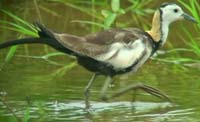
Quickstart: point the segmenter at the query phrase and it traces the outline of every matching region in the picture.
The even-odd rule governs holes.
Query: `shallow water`
[[[6,91],[9,105],[14,109],[19,116],[23,116],[27,108],[29,108],[31,119],[32,122],[38,120],[51,122],[58,121],[56,122],[75,121],[87,121],[91,120],[98,121],[113,121],[119,122],[123,121],[150,122],[184,122],[192,122],[199,121],[200,105],[199,100],[199,90],[200,86],[198,82],[199,80],[198,72],[190,69],[187,71],[180,71],[172,66],[159,64],[149,63],[137,73],[128,77],[119,78],[115,83],[114,87],[109,89],[109,94],[113,93],[118,89],[125,87],[129,84],[135,83],[140,81],[148,84],[160,89],[171,97],[174,102],[173,103],[169,103],[164,100],[159,99],[140,91],[137,92],[136,101],[132,102],[134,94],[128,93],[119,98],[113,99],[107,102],[102,102],[98,97],[104,78],[102,77],[97,80],[92,88],[91,93],[92,109],[91,115],[89,115],[84,111],[83,90],[91,74],[78,66],[69,71],[62,77],[54,77],[50,75],[54,72],[55,68],[47,63],[37,60],[29,61],[16,57],[14,58],[22,62],[19,64],[15,63],[16,60],[6,65],[8,66],[1,71],[1,81],[0,85],[1,91]],[[0,104],[1,107],[0,112],[0,121],[13,121],[13,118],[4,105]],[[162,71],[153,73],[148,73],[154,71],[159,71],[162,67]]]
[[[45,109],[46,114],[45,117],[45,121],[51,122],[54,121],[77,121],[75,122],[81,121],[79,122],[86,121],[111,121],[115,122],[126,121],[133,121],[139,122],[148,120],[148,122],[163,121],[168,122],[175,121],[180,120],[178,121],[183,121],[185,120],[189,122],[194,120],[191,116],[190,118],[189,116],[193,115],[195,110],[191,108],[192,109],[182,109],[177,106],[170,104],[172,103],[161,102],[163,103],[146,102],[142,102],[138,101],[133,103],[125,101],[107,103],[97,102],[91,102],[92,107],[91,114],[87,113],[83,110],[84,106],[84,105],[83,101],[68,101],[66,102],[59,103],[55,102],[47,102],[42,106],[46,108]],[[32,106],[29,108],[30,114],[31,112],[32,121],[36,121],[40,116],[37,112],[38,110],[37,106]],[[20,110],[26,103],[20,102],[17,103]],[[10,116],[10,114],[4,114],[4,117]],[[16,112],[19,114],[24,114],[20,111]],[[160,113],[159,113],[155,111],[160,111]]]
[[[172,103],[156,98],[141,91],[134,93],[130,92],[120,97],[104,102],[99,99],[99,93],[105,79],[103,76],[99,77],[91,89],[91,102],[92,108],[90,114],[84,112],[83,90],[92,74],[84,69],[80,66],[76,66],[69,71],[66,71],[62,77],[55,73],[64,65],[59,66],[50,64],[50,63],[40,58],[26,58],[19,56],[21,55],[25,56],[27,54],[24,46],[20,46],[12,60],[3,67],[0,72],[0,92],[7,92],[7,102],[19,117],[23,117],[26,111],[30,112],[30,122],[40,121],[43,122],[88,122],[92,121],[103,122],[128,122],[132,121],[137,122],[200,122],[200,104],[199,100],[200,92],[200,83],[199,70],[191,68],[180,68],[179,65],[168,64],[164,64],[154,61],[149,61],[136,73],[119,77],[116,80],[113,87],[109,89],[108,94],[112,94],[119,89],[134,83],[140,82],[148,84],[159,89],[169,95],[173,102]],[[44,23],[55,30],[59,30],[61,32],[68,32],[80,35],[86,34],[89,30],[86,25],[69,23],[72,20],[89,18],[86,15],[75,10],[59,4],[41,2],[42,6],[50,8],[60,14],[60,17],[53,15],[41,10],[41,13]],[[38,19],[28,13],[34,13],[35,8],[31,6],[32,3],[27,2],[27,8],[13,7],[14,5],[10,4],[6,4],[11,11],[20,10],[16,14],[22,15],[21,11],[27,12],[25,18],[30,21],[34,21]],[[12,114],[8,110],[5,105],[0,102],[0,122],[14,122],[16,121]],[[40,56],[45,55],[44,46],[38,45],[28,46],[30,56]],[[60,64],[69,64],[75,60],[65,56],[57,56],[52,59],[53,60]],[[2,34],[2,41],[16,38],[16,34],[11,31],[1,30]],[[2,65],[8,50],[8,49],[0,50],[0,61]],[[185,46],[179,42],[173,42],[174,45]],[[64,17],[66,22],[58,22],[58,20],[63,20]],[[50,48],[49,48],[49,52],[56,52]],[[19,6],[22,6],[26,3],[20,3]],[[63,13],[63,11],[67,11],[69,13]],[[133,100],[135,96],[135,102]]]

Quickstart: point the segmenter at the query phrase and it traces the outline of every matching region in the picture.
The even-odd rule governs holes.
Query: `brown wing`
[[[107,51],[108,50],[108,46],[100,45],[92,43],[87,42],[87,41],[84,37],[80,37],[72,35],[66,34],[54,34],[55,37],[58,41],[60,43],[65,47],[71,50],[76,53],[87,56],[92,57],[96,55],[98,55],[102,53]]]
[[[143,37],[142,33],[144,32],[140,30],[132,28],[127,28],[129,29],[114,29],[106,30],[101,32],[88,35],[84,37],[80,37],[68,34],[56,34],[54,33],[55,38],[65,47],[75,52],[85,56],[94,57],[94,56],[103,54],[109,51],[110,45],[116,42],[125,43],[133,42],[138,39]]]
[[[143,31],[136,28],[119,29],[115,28],[117,29],[112,29],[103,31],[98,33],[90,34],[86,36],[85,35],[85,40],[86,38],[87,42],[96,44],[101,45],[108,45],[116,42],[129,43],[131,41],[137,40],[137,39],[142,37],[141,32],[143,32]]]

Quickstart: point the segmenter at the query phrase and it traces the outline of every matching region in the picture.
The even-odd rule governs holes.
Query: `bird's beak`
[[[198,23],[195,19],[195,18],[185,13],[184,12],[181,16],[186,20],[196,23]]]

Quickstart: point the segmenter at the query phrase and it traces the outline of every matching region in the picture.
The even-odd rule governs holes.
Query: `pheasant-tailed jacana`
[[[181,20],[184,19],[189,21],[196,22],[194,18],[183,12],[183,10],[177,4],[173,3],[164,3],[156,10],[153,18],[152,27],[150,31],[144,31],[140,29],[136,28],[112,29],[107,30],[97,33],[87,35],[83,37],[67,34],[61,34],[55,33],[49,30],[40,24],[37,24],[39,38],[28,38],[10,41],[0,44],[0,48],[3,48],[11,46],[20,44],[35,43],[39,43],[46,44],[54,48],[59,51],[75,56],[77,59],[78,63],[90,71],[94,73],[84,91],[86,108],[89,108],[89,90],[91,86],[97,75],[102,75],[107,76],[107,78],[101,92],[101,96],[104,100],[106,98],[105,93],[108,86],[111,82],[112,78],[117,75],[135,71],[146,62],[146,60],[154,54],[166,41],[169,29],[169,24],[177,20]],[[112,96],[110,97],[114,97],[128,90],[133,89],[141,89],[155,96],[168,99],[166,95],[161,93],[159,90],[143,84],[139,84],[130,86],[126,89],[121,90]]]

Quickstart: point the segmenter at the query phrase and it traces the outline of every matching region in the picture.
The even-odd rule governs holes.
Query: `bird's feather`
[[[129,29],[114,29],[106,30],[101,32],[88,35],[84,37],[80,37],[72,35],[66,34],[60,34],[54,33],[54,36],[58,41],[60,43],[65,47],[75,52],[86,56],[93,57],[107,53],[113,44],[118,43],[125,44],[127,45],[134,42],[134,41],[138,39],[143,38],[143,31],[142,31],[138,29],[131,28]]]

